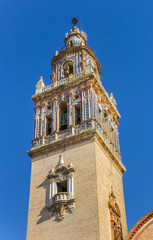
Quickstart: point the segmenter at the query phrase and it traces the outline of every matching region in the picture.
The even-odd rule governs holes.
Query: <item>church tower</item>
[[[52,84],[45,86],[42,76],[37,84],[35,95],[31,97],[35,104],[34,131],[31,150],[27,152],[31,158],[32,163],[27,235],[27,240],[116,240],[124,239],[127,234],[127,227],[122,178],[122,174],[126,170],[122,162],[121,157],[119,144],[118,121],[120,117],[113,94],[109,95],[105,90],[100,79],[101,68],[99,63],[93,50],[87,46],[87,39],[86,34],[75,26],[76,22],[74,17],[74,25],[70,33],[67,33],[64,41],[65,47],[55,53],[51,61],[53,72],[51,76]]]

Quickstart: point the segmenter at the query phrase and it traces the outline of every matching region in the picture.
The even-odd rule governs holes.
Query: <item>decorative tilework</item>
[[[68,132],[69,135],[72,134],[72,128],[70,128],[69,127]]]
[[[86,124],[84,123],[81,124],[81,128],[83,131],[86,127]]]
[[[55,140],[55,134],[53,134],[52,133],[51,140]]]
[[[92,121],[88,121],[90,122],[87,122],[87,126],[88,128],[92,127]]]

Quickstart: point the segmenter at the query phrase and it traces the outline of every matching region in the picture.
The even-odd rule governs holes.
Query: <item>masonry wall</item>
[[[152,240],[153,238],[153,223],[151,224],[145,229],[144,230],[140,235],[140,236],[135,239],[140,240]]]
[[[127,227],[125,210],[123,189],[122,178],[122,174],[118,167],[114,163],[109,156],[107,150],[106,152],[100,143],[92,137],[90,140],[83,140],[75,144],[66,146],[65,148],[61,148],[57,150],[53,150],[34,158],[32,162],[29,208],[27,234],[27,240],[79,240],[111,240],[111,236],[110,215],[108,206],[109,194],[111,190],[111,186],[113,186],[113,191],[116,197],[116,201],[120,209],[123,232],[124,238],[127,234]],[[48,210],[46,206],[48,202],[49,188],[49,182],[47,178],[48,172],[58,164],[59,156],[62,153],[66,167],[71,161],[75,170],[74,175],[74,187],[75,209],[73,213],[66,213],[64,218],[61,222],[57,222],[53,216],[50,220],[48,214]]]
[[[99,240],[98,219],[98,210],[96,188],[96,175],[95,152],[95,143],[89,140],[72,146],[65,149],[61,149],[57,151],[53,151],[35,158],[32,163],[31,182],[30,192],[29,211],[27,233],[27,240],[88,240]],[[48,217],[48,211],[45,207],[46,203],[46,199],[48,194],[49,188],[48,181],[46,177],[48,173],[51,168],[56,166],[58,162],[59,156],[62,152],[63,158],[66,165],[72,162],[75,170],[74,177],[74,192],[76,203],[76,207],[73,213],[66,213],[65,218],[60,222],[55,221],[53,216],[50,220]]]
[[[97,141],[95,144],[95,155],[96,159],[97,177],[97,186],[98,206],[99,218],[99,222],[100,240],[111,240],[111,233],[110,218],[110,214],[108,206],[109,196],[110,191],[111,193],[111,186],[113,187],[113,191],[115,196],[116,196],[116,201],[119,207],[121,214],[121,219],[123,234],[123,239],[127,234],[127,226],[125,208],[124,200],[123,187],[122,178],[122,174],[118,167],[114,164],[108,153]]]

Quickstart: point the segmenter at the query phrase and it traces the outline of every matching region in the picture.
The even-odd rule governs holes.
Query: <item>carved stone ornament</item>
[[[51,75],[51,79],[54,84],[55,81],[55,75],[56,75],[54,71]]]
[[[73,212],[73,211],[75,207],[75,203],[73,185],[73,181],[74,169],[71,162],[68,166],[64,166],[64,161],[62,155],[59,156],[59,161],[56,167],[51,169],[47,177],[48,177],[50,184],[49,200],[49,204],[47,207],[49,211],[49,217],[56,216],[59,221],[63,220],[65,216],[65,212]]]
[[[108,206],[110,211],[111,230],[112,240],[120,240],[124,239],[122,237],[122,230],[120,217],[121,217],[120,211],[117,203],[116,202],[116,198],[113,192],[113,188],[111,188],[111,192],[109,196]]]

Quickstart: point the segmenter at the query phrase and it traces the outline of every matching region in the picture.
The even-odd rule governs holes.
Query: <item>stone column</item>
[[[55,98],[54,96],[52,100],[53,104],[53,114],[52,112],[53,116],[53,123],[52,124],[53,128],[53,132],[57,131],[57,119],[56,115],[57,109],[57,98],[55,95]]]
[[[103,104],[101,105],[102,109],[102,129],[104,133],[106,132],[105,119],[104,109],[104,105]]]
[[[49,204],[50,206],[53,202],[53,197],[57,192],[57,187],[54,179],[52,179],[50,180],[50,184],[49,197]]]
[[[36,121],[35,124],[36,122],[35,127],[35,138],[38,138],[39,136],[39,113],[40,105],[38,105],[34,108],[36,109],[35,120]]]
[[[74,125],[72,116],[73,108],[72,110],[73,105],[72,107],[72,102],[73,90],[70,90],[68,93],[69,100],[68,107],[68,126],[70,126]]]
[[[84,96],[85,86],[83,85],[81,85],[80,89],[79,89],[81,97],[81,121],[85,120],[85,115],[84,102]]]
[[[92,89],[92,85],[94,84],[94,80],[93,79],[89,80],[86,84],[86,88],[88,91],[87,105],[88,111],[88,115],[85,117],[90,119],[91,117],[91,107],[90,109],[91,103],[90,105],[91,101],[91,97],[90,93]]]
[[[70,199],[74,197],[74,190],[73,177],[73,173],[71,173],[68,175],[67,184],[67,189],[69,196]]]

